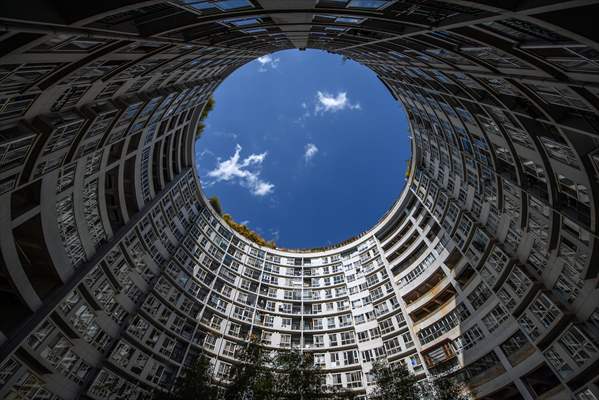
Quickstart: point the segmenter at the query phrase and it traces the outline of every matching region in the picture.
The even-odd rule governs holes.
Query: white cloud
[[[349,99],[347,92],[338,92],[336,96],[322,91],[317,91],[316,96],[313,101],[309,104],[305,102],[300,103],[304,113],[293,122],[305,127],[305,122],[308,118],[322,115],[327,112],[336,112],[342,110],[362,110],[360,103],[352,103]],[[311,110],[313,105],[313,113]]]
[[[315,107],[315,114],[327,112],[335,112],[346,109],[353,110],[360,110],[361,106],[359,103],[353,104],[350,102],[346,92],[340,92],[335,96],[325,92],[317,91],[317,101]]]
[[[270,234],[272,238],[272,240],[276,242],[279,241],[280,236],[280,232],[279,229],[270,228]]]
[[[306,162],[310,161],[318,152],[319,150],[317,146],[312,143],[308,143],[305,147],[304,158]]]
[[[269,66],[272,70],[277,68],[280,61],[280,58],[274,58],[269,54],[257,58],[258,63],[260,64],[259,71],[262,72],[266,72]]]
[[[202,158],[207,155],[214,156],[214,153],[212,151],[208,150],[204,150],[200,152],[196,154],[198,154],[199,158]]]
[[[301,107],[304,111],[302,115],[295,120],[294,119],[294,123],[297,123],[301,125],[302,126],[304,126],[304,123],[307,118],[311,117],[311,113],[309,109],[308,110],[308,105],[306,102],[302,102],[301,105]]]
[[[221,181],[237,183],[246,188],[255,196],[264,196],[273,192],[275,185],[260,178],[260,172],[259,168],[267,156],[267,152],[259,154],[253,154],[240,161],[240,153],[242,148],[238,143],[235,149],[235,153],[228,159],[224,161],[219,160],[216,168],[208,172],[207,176],[216,182]]]
[[[238,134],[234,132],[229,131],[217,130],[213,130],[215,131],[211,131],[208,133],[212,136],[215,136],[229,138],[237,139],[238,138]]]

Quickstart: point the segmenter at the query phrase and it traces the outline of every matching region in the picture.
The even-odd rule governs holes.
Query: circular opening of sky
[[[201,183],[206,197],[219,197],[223,212],[268,240],[274,240],[279,248],[311,248],[331,245],[370,229],[398,198],[404,187],[406,170],[411,151],[406,113],[371,70],[353,61],[319,50],[287,50],[261,57],[236,70],[214,92],[215,106],[206,119],[204,131],[195,144],[196,161]]]

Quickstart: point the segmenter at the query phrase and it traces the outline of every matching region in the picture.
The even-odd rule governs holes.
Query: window
[[[339,317],[340,325],[342,327],[347,326],[351,326],[352,324],[352,318],[351,314],[347,314]]]
[[[321,319],[314,319],[313,321],[313,325],[312,329],[316,330],[320,330],[323,329],[324,325],[323,324],[323,320]]]
[[[493,286],[509,261],[509,257],[498,247],[494,246],[492,251],[488,257],[481,271],[481,274],[484,279],[489,285]]]
[[[543,353],[550,364],[558,373],[562,378],[568,378],[574,371],[573,367],[569,365],[555,348],[551,347]]]
[[[236,352],[236,345],[233,343],[229,341],[225,341],[222,353],[225,356],[230,357],[234,357]]]
[[[338,373],[334,373],[336,374],[332,374],[332,386],[336,388],[338,388],[342,387],[342,374]]]
[[[371,338],[371,339],[375,339],[380,337],[381,335],[380,330],[377,326],[377,328],[373,328],[369,330],[369,331]]]
[[[274,316],[270,315],[266,315],[264,319],[264,326],[269,327],[273,327],[274,325]]]
[[[231,365],[220,361],[216,369],[216,375],[217,379],[222,380],[228,380],[231,369]]]
[[[314,347],[321,348],[319,347],[324,347],[324,336],[322,335],[315,335],[313,338]]]
[[[508,316],[507,312],[502,305],[499,304],[493,308],[488,314],[484,316],[482,320],[487,328],[491,333],[497,329],[503,322],[507,320]]]
[[[454,310],[439,320],[427,327],[420,330],[417,334],[422,345],[428,343],[452,329],[462,321],[469,317],[470,313],[461,302]]]
[[[391,318],[387,319],[379,322],[380,332],[384,335],[391,332],[395,329],[395,327]]]
[[[363,342],[369,340],[369,338],[368,331],[357,332],[358,340],[359,342]]]
[[[422,362],[418,354],[416,354],[409,357],[410,363],[410,364],[415,372],[418,372],[422,370],[423,369],[422,364]]]
[[[4,398],[25,399],[57,399],[57,397],[44,388],[45,382],[29,372],[25,372],[15,383],[6,394]],[[110,394],[106,393],[104,394],[108,395]],[[99,397],[105,397],[104,395]]]
[[[13,358],[9,358],[3,362],[0,366],[0,385],[4,386],[9,380],[18,370],[22,365]]]
[[[541,334],[547,330],[556,319],[562,315],[560,310],[545,293],[540,292],[531,303],[519,320],[520,323],[527,335],[534,340],[538,338]]]
[[[331,352],[330,355],[331,365],[334,367],[339,366],[339,353],[335,352]]]
[[[271,345],[272,343],[272,333],[270,332],[263,331],[261,337],[261,343],[264,345]]]
[[[544,293],[539,293],[535,299],[530,306],[530,310],[533,315],[542,323],[545,328],[547,328],[561,315],[561,311],[557,307]]]
[[[53,324],[50,321],[46,320],[36,331],[29,336],[27,340],[27,344],[33,349],[37,349],[41,343],[42,343],[54,332],[55,328]]]
[[[363,386],[362,385],[362,375],[361,371],[353,371],[355,372],[350,372],[346,373],[346,377],[347,387],[351,388],[355,388]]]
[[[351,331],[347,332],[342,332],[341,335],[341,344],[344,345],[353,344],[355,341],[354,333]]]
[[[384,342],[384,346],[387,353],[388,354],[393,354],[401,351],[402,349],[399,341],[397,337],[395,337],[391,339]]]
[[[491,291],[490,291],[485,283],[481,282],[468,296],[468,299],[475,310],[481,307],[491,295]]]
[[[506,282],[508,286],[512,289],[515,294],[521,297],[526,293],[531,284],[530,280],[523,271],[520,267],[514,267]]]
[[[359,362],[357,350],[351,350],[343,352],[344,364],[345,366],[355,364]]]
[[[596,357],[599,352],[597,348],[577,326],[571,326],[562,336],[558,341],[567,352],[572,359],[578,366],[582,366],[588,361]]]
[[[588,388],[578,393],[576,397],[577,400],[597,400],[597,398],[590,388]]]
[[[338,346],[337,335],[338,334],[330,334],[328,335],[329,341],[329,346]]]
[[[521,360],[518,358],[516,358],[518,351],[526,346],[529,342],[525,335],[519,330],[511,336],[511,337],[501,344],[501,348],[507,357],[510,362],[513,366],[517,365]]]
[[[247,0],[231,0],[209,1],[205,0],[201,1],[186,0],[185,3],[196,9],[201,10],[213,9],[216,8],[222,11],[227,11],[235,9],[246,8],[253,7],[251,3]]]
[[[290,347],[291,345],[291,335],[287,334],[282,334],[280,343],[281,347]]]
[[[333,317],[328,317],[327,320],[327,327],[330,328],[335,328],[336,326],[335,318]]]
[[[208,349],[209,350],[214,351],[216,343],[216,337],[215,337],[211,335],[207,335],[204,340],[204,348]]]
[[[322,368],[326,366],[325,358],[325,354],[323,353],[317,353],[315,354],[314,355],[314,366],[318,368]]]
[[[414,343],[411,336],[409,332],[405,332],[407,333],[402,334],[402,337],[405,347],[408,349],[414,346]]]
[[[379,9],[385,6],[390,3],[390,0],[351,0],[347,6],[349,8],[375,9]]]
[[[362,360],[365,362],[370,362],[374,360],[373,353],[372,355],[372,350],[364,350],[366,351],[362,351],[361,356],[362,354]]]

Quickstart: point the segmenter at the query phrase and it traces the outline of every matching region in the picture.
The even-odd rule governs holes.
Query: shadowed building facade
[[[371,367],[374,360],[403,361],[419,378],[452,374],[464,378],[477,399],[598,399],[599,343],[598,243],[599,155],[599,46],[596,27],[598,1],[270,0],[174,1],[29,1],[0,3],[0,397],[12,399],[138,399],[170,386],[202,352],[213,360],[216,377],[226,383],[238,347],[252,334],[268,348],[299,348],[312,353],[328,384],[351,389],[365,399],[372,387]],[[334,52],[370,67],[407,112],[412,140],[412,159],[406,186],[399,199],[372,229],[339,245],[323,249],[295,250],[261,248],[232,231],[207,203],[195,173],[193,152],[200,112],[216,87],[236,68],[260,56],[288,48],[314,48]]]

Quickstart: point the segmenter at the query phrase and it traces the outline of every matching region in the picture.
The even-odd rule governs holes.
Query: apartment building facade
[[[237,350],[253,335],[271,350],[294,348],[312,352],[329,385],[348,388],[366,399],[373,385],[370,369],[375,361],[403,362],[419,377],[450,375],[463,377],[476,399],[599,399],[599,246],[597,241],[599,180],[599,43],[593,29],[593,16],[599,12],[598,1],[510,2],[509,6],[486,1],[310,0],[135,1],[79,2],[38,0],[0,6],[0,278],[0,397],[13,399],[144,398],[156,390],[167,390],[201,353],[211,357],[217,378],[226,384]],[[215,88],[236,68],[262,55],[287,48],[316,48],[342,55],[371,68],[407,112],[413,155],[403,194],[373,228],[350,240],[329,248],[301,250],[262,248],[234,232],[206,202],[194,165],[194,145],[201,111]]]

